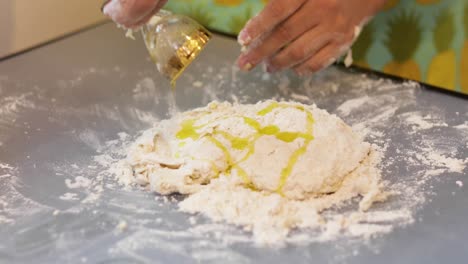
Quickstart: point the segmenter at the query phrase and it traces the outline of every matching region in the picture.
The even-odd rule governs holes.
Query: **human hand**
[[[156,13],[163,7],[167,0],[106,0],[102,7],[102,11],[105,15],[109,17],[118,24],[122,25],[127,28],[135,28],[145,23]]]
[[[260,14],[249,21],[239,35],[239,43],[246,47],[246,51],[242,53],[238,59],[237,63],[240,68],[247,71],[253,68],[262,62],[266,63],[268,72],[273,72],[291,68],[299,75],[306,75],[320,70],[330,65],[348,50],[355,38],[355,27],[361,25],[382,8],[386,0],[271,0]]]

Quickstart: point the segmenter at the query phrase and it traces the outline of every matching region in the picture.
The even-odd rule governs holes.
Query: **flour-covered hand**
[[[355,28],[361,25],[381,9],[386,0],[271,0],[260,14],[250,20],[239,35],[239,42],[246,48],[237,61],[238,66],[244,70],[248,70],[265,61],[269,72],[292,68],[298,75],[304,75],[315,72],[328,66],[348,50],[355,38]]]

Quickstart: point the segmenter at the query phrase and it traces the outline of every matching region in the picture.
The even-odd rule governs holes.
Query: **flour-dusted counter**
[[[467,180],[468,105],[466,99],[430,90],[412,83],[400,83],[339,68],[332,68],[311,78],[301,80],[287,74],[272,76],[258,70],[251,74],[241,73],[231,66],[240,49],[234,39],[216,36],[196,63],[192,65],[178,83],[176,99],[179,110],[186,110],[205,105],[212,100],[224,100],[251,103],[266,99],[290,99],[318,106],[338,115],[371,142],[383,148],[385,156],[381,166],[389,190],[396,192],[387,202],[374,206],[368,219],[361,219],[353,234],[341,234],[338,225],[335,232],[319,238],[316,231],[300,230],[293,232],[286,246],[280,249],[253,246],[249,232],[221,223],[213,223],[199,214],[193,216],[177,211],[177,201],[184,198],[179,196],[165,198],[137,189],[123,189],[106,170],[107,166],[123,155],[122,148],[144,130],[173,111],[169,98],[170,89],[167,81],[160,78],[148,58],[142,42],[125,39],[121,31],[108,24],[0,62],[0,238],[0,262],[51,262],[194,263],[198,262],[257,263],[309,262],[386,263],[420,263],[461,262],[466,258],[468,203]]]

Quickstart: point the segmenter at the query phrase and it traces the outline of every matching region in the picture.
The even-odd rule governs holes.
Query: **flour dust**
[[[229,263],[250,263],[254,261],[241,249],[253,246],[253,238],[250,232],[222,222],[216,223],[202,215],[181,213],[177,205],[187,197],[181,195],[159,196],[140,188],[119,185],[109,169],[126,155],[126,151],[140,134],[160,120],[170,117],[168,94],[152,80],[150,71],[131,76],[128,71],[117,67],[112,69],[87,68],[69,80],[58,80],[55,87],[33,89],[17,88],[9,78],[0,78],[0,150],[22,145],[24,157],[2,155],[0,163],[0,232],[7,237],[23,238],[21,245],[7,240],[0,242],[0,250],[16,245],[18,255],[26,256],[27,249],[34,249],[38,252],[72,252],[79,259],[87,257],[81,241],[95,241],[108,249],[110,257],[150,262],[159,256],[157,252],[169,252],[175,261],[193,261],[208,262],[222,259]],[[171,112],[190,110],[216,100],[244,104],[269,99],[314,104],[341,118],[369,142],[378,146],[384,155],[379,166],[387,191],[393,193],[386,202],[380,203],[365,213],[356,212],[358,198],[340,208],[325,210],[326,225],[322,230],[296,229],[285,238],[285,244],[305,248],[299,255],[313,261],[313,256],[307,255],[307,245],[313,244],[333,249],[336,259],[330,261],[340,262],[361,253],[362,244],[378,253],[382,245],[376,242],[392,232],[418,223],[416,216],[430,203],[439,181],[452,182],[454,194],[463,190],[466,186],[468,137],[467,109],[449,110],[429,100],[435,93],[429,93],[414,82],[400,83],[356,73],[349,73],[333,68],[301,81],[286,75],[277,76],[258,71],[253,73],[258,82],[250,83],[241,72],[227,64],[218,68],[209,67],[200,75],[186,75],[187,87],[178,91],[176,100],[179,108]],[[116,76],[111,86],[129,79],[133,81],[129,88],[112,94],[114,87],[109,87],[103,97],[109,100],[103,103],[95,98],[81,98],[87,104],[79,105],[74,103],[80,95],[71,88],[83,88],[89,79],[102,77],[107,80],[109,75]],[[34,120],[26,120],[33,113],[44,118],[46,124],[34,124]],[[34,152],[39,145],[28,140],[36,139],[54,146],[49,148],[40,145],[41,153]],[[58,149],[70,149],[68,152],[53,152]],[[91,238],[94,234],[109,234],[104,236]],[[48,194],[42,190],[55,190]],[[37,230],[43,230],[40,237]]]

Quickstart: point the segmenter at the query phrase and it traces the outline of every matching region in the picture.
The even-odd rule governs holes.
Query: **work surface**
[[[312,78],[301,80],[287,74],[271,76],[258,70],[250,74],[241,73],[231,66],[240,49],[234,39],[216,36],[207,49],[177,84],[176,98],[178,109],[185,110],[204,105],[214,99],[252,103],[265,99],[292,99],[306,103],[313,103],[338,115],[366,135],[366,139],[384,148],[383,178],[401,192],[377,209],[399,208],[408,209],[415,222],[391,223],[394,231],[367,240],[343,238],[326,242],[290,243],[280,249],[256,246],[248,241],[249,233],[222,223],[215,225],[201,215],[190,220],[189,215],[177,211],[176,196],[166,201],[158,196],[139,189],[122,189],[105,170],[106,165],[119,156],[119,146],[161,119],[169,116],[169,84],[158,75],[148,58],[142,42],[125,39],[122,32],[109,23],[1,62],[0,67],[0,263],[22,262],[151,263],[285,263],[465,263],[468,256],[468,206],[467,173],[463,160],[467,158],[468,118],[468,105],[465,99],[409,84],[396,83],[343,69],[332,68]]]

